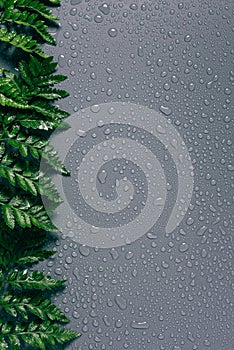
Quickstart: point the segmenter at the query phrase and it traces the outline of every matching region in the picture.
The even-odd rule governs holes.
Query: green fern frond
[[[43,272],[39,271],[34,271],[30,274],[28,269],[21,270],[17,269],[14,269],[8,276],[8,282],[11,286],[11,287],[15,288],[19,290],[31,290],[50,291],[54,289],[58,288],[64,285],[65,280],[56,280],[49,276],[45,276]]]
[[[56,250],[51,250],[53,251],[47,250],[37,249],[31,249],[27,250],[24,250],[19,257],[14,257],[14,262],[16,265],[20,265],[33,264],[37,263],[46,259],[50,257],[56,253]]]
[[[42,101],[38,100],[38,101],[31,103],[30,108],[34,109],[37,112],[47,117],[56,118],[65,118],[69,116],[69,113],[58,108],[52,105],[45,101]]]
[[[44,22],[44,21],[40,20],[37,14],[28,12],[29,11],[14,11],[10,10],[4,12],[3,20],[7,21],[8,22],[14,23],[28,27],[30,27],[34,29],[44,40],[50,44],[55,45],[55,39],[50,35]]]
[[[0,67],[0,207],[0,349],[19,350],[28,346],[34,349],[41,349],[54,348],[58,343],[62,345],[80,336],[80,333],[61,328],[57,323],[65,323],[69,321],[63,312],[47,298],[46,300],[44,292],[53,291],[64,285],[65,280],[57,280],[36,270],[32,272],[27,268],[54,255],[56,251],[43,249],[51,235],[47,232],[58,232],[49,217],[52,212],[62,201],[56,188],[51,179],[40,171],[40,162],[41,158],[54,170],[64,175],[70,174],[59,158],[57,153],[49,142],[50,130],[69,128],[68,124],[63,121],[69,114],[51,103],[69,95],[66,91],[54,88],[54,85],[64,81],[66,76],[55,73],[57,65],[52,56],[47,56],[41,48],[39,40],[55,45],[55,41],[48,30],[47,21],[57,19],[46,5],[56,6],[60,4],[60,0],[0,0],[0,42],[5,43],[5,48],[9,45],[23,51],[15,56],[17,62],[23,53],[25,58],[18,63],[18,71],[16,75]],[[43,196],[48,200],[46,211],[41,203]]]
[[[47,177],[43,174],[41,174],[41,176],[39,180],[39,191],[41,195],[46,196],[49,200],[54,202],[57,203],[62,203],[62,199],[60,197],[59,193],[56,188],[53,182],[50,177]]]
[[[30,107],[27,104],[19,102],[14,101],[13,99],[4,95],[0,93],[0,105],[2,105],[4,107],[9,107],[23,109],[27,109]]]
[[[70,175],[70,171],[65,167],[59,158],[57,151],[56,152],[53,146],[49,144],[49,145],[46,146],[42,153],[42,158],[55,170],[63,175],[67,176]]]
[[[36,12],[41,16],[46,19],[53,20],[58,20],[58,18],[54,16],[50,10],[42,3],[40,1],[34,0],[33,1],[29,0],[18,0],[15,2],[15,6],[19,8],[23,8],[31,11]]]
[[[19,318],[21,316],[24,320],[28,321],[30,313],[36,316],[44,321],[48,320],[55,321],[63,323],[68,323],[69,321],[68,319],[62,311],[48,299],[43,299],[41,296],[37,297],[17,295],[13,295],[9,293],[0,298],[0,309],[2,308],[6,313],[15,318]]]
[[[66,76],[59,74],[55,75],[40,76],[34,80],[34,85],[40,87],[49,87],[61,82],[65,80],[66,80]]]
[[[33,96],[37,96],[46,99],[51,100],[55,100],[67,97],[69,94],[67,91],[63,90],[48,88],[41,88],[34,92],[35,93],[30,95]]]
[[[46,76],[53,73],[57,67],[57,63],[53,62],[53,58],[54,57],[50,56],[45,59],[41,61],[36,58],[37,57],[31,56],[30,56],[28,60],[28,62],[24,61],[20,61],[19,64],[19,71],[23,79],[29,77],[33,79],[39,76]]]
[[[58,230],[52,223],[42,205],[33,204],[33,203],[23,197],[18,196],[12,197],[10,195],[7,197],[1,195],[5,192],[1,191],[0,196],[0,201],[2,216],[6,224],[10,229],[14,229],[16,224],[23,228],[27,228],[34,226],[40,229],[49,231],[54,232],[58,232]]]
[[[20,187],[25,191],[29,191],[32,195],[36,196],[38,193],[38,186],[39,172],[34,172],[33,170],[29,171],[27,165],[27,163],[16,163],[12,165],[14,163],[14,159],[8,157],[6,158],[3,157],[0,164],[0,177],[2,177],[6,179],[10,182],[11,185],[15,186],[16,184]]]
[[[22,120],[19,120],[19,122],[23,127],[28,128],[36,129],[41,130],[46,130],[46,131],[55,129],[60,125],[61,121],[60,119],[51,121],[32,119],[30,119],[26,118]]]
[[[0,31],[0,41],[1,41],[16,47],[28,53],[34,53],[44,58],[49,57],[40,49],[40,45],[37,42],[37,41],[32,38],[33,37],[25,34],[18,34],[17,32],[13,31],[9,31],[5,28],[1,28]]]
[[[30,154],[36,159],[40,159],[41,150],[48,144],[48,140],[43,139],[35,135],[26,135],[25,133],[21,132],[17,132],[10,136],[8,132],[7,137],[7,143],[16,149],[19,150],[20,154],[24,157],[26,157]],[[39,126],[38,129],[40,129]]]
[[[47,350],[46,349],[47,346],[55,346],[58,344],[65,344],[76,338],[80,337],[81,334],[77,332],[59,327],[57,324],[52,323],[49,321],[45,321],[39,324],[35,322],[18,324],[15,326],[10,322],[5,323],[2,321],[0,321],[0,349],[9,349],[8,342],[11,344],[13,343],[18,344],[10,348],[13,350],[20,350],[21,340],[35,349]]]

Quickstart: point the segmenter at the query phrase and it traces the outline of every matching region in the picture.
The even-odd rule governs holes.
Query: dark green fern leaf
[[[0,32],[0,41],[7,43],[21,49],[22,50],[29,53],[34,53],[40,56],[45,58],[48,57],[40,48],[40,47],[36,40],[34,40],[31,36],[24,34],[18,34],[18,33],[14,31],[10,31],[10,32],[6,29],[1,27]]]
[[[30,96],[35,96],[33,95],[46,99],[51,100],[55,100],[67,97],[69,95],[67,91],[63,90],[47,88],[41,88],[33,94]]]
[[[47,56],[40,47],[39,40],[55,45],[55,40],[48,31],[47,20],[57,19],[47,7],[49,5],[56,6],[60,4],[60,0],[0,0],[0,40],[5,48],[12,46],[24,52],[24,60],[19,62],[18,71],[15,75],[8,70],[0,68],[0,219],[0,350],[6,349],[19,350],[28,347],[42,350],[64,344],[80,336],[80,333],[61,328],[56,323],[65,323],[69,321],[63,312],[48,299],[45,299],[45,292],[53,291],[63,286],[65,281],[55,279],[35,270],[33,272],[26,268],[52,256],[56,251],[43,249],[52,234],[47,231],[55,232],[59,231],[51,221],[49,216],[62,201],[56,188],[51,179],[39,170],[41,157],[51,168],[64,175],[70,174],[59,158],[57,153],[49,142],[50,131],[69,128],[68,124],[62,120],[70,115],[51,102],[69,96],[66,91],[54,88],[54,85],[62,82],[67,78],[59,74],[54,74],[57,64],[51,56]],[[45,196],[47,202],[46,211],[41,203]],[[16,51],[16,61],[22,53]]]
[[[0,198],[0,204],[2,208],[2,215],[4,220],[6,224],[9,228],[14,229],[17,222],[20,227],[24,228],[28,227],[29,228],[33,226],[43,230],[47,230],[53,232],[58,232],[58,230],[52,223],[42,205],[35,205],[26,199],[22,197],[16,196],[11,198],[10,196],[1,198],[2,193],[1,191]]]
[[[27,104],[19,102],[17,102],[10,98],[0,93],[0,105],[14,108],[27,109],[30,107]],[[1,32],[0,34],[1,36]]]
[[[0,321],[0,344],[7,344],[5,340],[12,340],[11,335],[18,339],[18,341],[22,340],[29,345],[34,349],[38,349],[45,350],[47,346],[55,346],[58,344],[64,345],[74,339],[80,337],[80,333],[70,330],[62,328],[56,324],[52,323],[48,320],[41,323],[32,322],[30,323],[19,324],[15,326],[9,322],[5,323],[2,321]],[[3,349],[8,349],[8,347],[2,348]],[[19,347],[13,349],[20,349]]]
[[[46,196],[49,200],[54,202],[57,203],[62,203],[62,199],[60,197],[59,193],[56,188],[50,177],[47,177],[43,174],[41,174],[39,181],[39,191],[41,195]]]
[[[52,105],[45,101],[40,101],[38,100],[37,102],[33,102],[30,107],[36,111],[37,112],[45,116],[53,118],[65,118],[69,116],[69,113],[58,108]]]
[[[41,296],[34,297],[30,296],[18,295],[14,295],[9,293],[0,297],[0,309],[4,310],[8,314],[14,318],[22,317],[24,321],[28,321],[30,317],[30,314],[32,314],[44,321],[48,320],[55,321],[63,323],[68,323],[69,321],[68,319],[62,311],[48,299],[45,299]]]
[[[30,27],[34,29],[45,41],[53,45],[55,44],[55,40],[54,39],[49,33],[47,29],[47,27],[43,21],[39,19],[37,14],[28,12],[29,11],[14,11],[10,10],[4,12],[3,20],[8,21],[6,22],[11,22],[28,27]]]
[[[19,71],[22,77],[25,75],[25,74],[29,76],[33,79],[40,76],[46,76],[52,74],[55,70],[57,66],[57,62],[53,62],[53,57],[51,56],[48,57],[42,60],[42,61],[33,56],[29,56],[28,62],[24,61],[19,62]]]
[[[26,250],[22,251],[24,252],[20,252],[20,256],[16,256],[13,258],[16,265],[21,265],[34,264],[44,260],[50,257],[56,253],[56,250],[52,250],[34,249],[30,249]]]
[[[57,151],[55,151],[54,147],[51,145],[47,145],[43,151],[42,153],[42,157],[53,169],[62,174],[67,176],[71,174],[70,173],[69,170],[65,167],[59,158]]]
[[[49,87],[61,82],[65,80],[66,80],[67,77],[63,75],[59,74],[55,75],[53,75],[41,76],[35,79],[34,82],[35,86],[42,87]]]
[[[2,205],[2,212],[3,218],[8,226],[9,226],[10,229],[14,229],[15,225],[15,218],[13,210],[11,209],[12,208],[6,205]]]
[[[30,274],[28,269],[24,269],[23,271],[16,269],[15,269],[9,274],[8,279],[8,281],[11,286],[11,287],[15,288],[19,290],[34,290],[49,291],[57,288],[63,286],[65,280],[56,280],[49,276],[45,276],[43,272],[38,271],[34,271]]]
[[[40,159],[40,153],[44,147],[48,144],[48,140],[44,139],[41,138],[35,135],[26,135],[25,133],[16,131],[14,134],[7,134],[7,143],[16,149],[18,149],[20,153],[23,157],[27,157],[30,153],[35,159]],[[40,129],[39,126],[38,129]]]
[[[46,131],[55,129],[61,124],[61,120],[60,119],[56,120],[55,117],[53,121],[48,121],[44,120],[32,119],[26,118],[24,119],[19,120],[19,122],[23,127],[28,128],[36,129],[41,130],[46,130]]]
[[[0,177],[2,177],[8,180],[9,181],[11,185],[15,186],[16,184],[20,186],[24,191],[28,191],[35,196],[37,195],[38,191],[38,184],[37,184],[39,177],[39,172],[31,171],[29,171],[27,167],[27,163],[15,163],[13,166],[14,160],[11,158],[4,161],[4,157],[1,161],[0,166]]]
[[[35,0],[18,0],[15,2],[15,6],[19,8],[23,8],[34,12],[37,12],[38,14],[46,19],[53,20],[58,20],[58,18],[54,16],[51,12],[44,4],[39,1]]]

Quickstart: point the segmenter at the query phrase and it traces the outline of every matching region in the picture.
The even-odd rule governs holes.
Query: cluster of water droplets
[[[233,227],[233,122],[232,117],[234,72],[233,67],[233,5],[231,1],[147,1],[143,2],[115,1],[104,2],[98,1],[72,0],[61,6],[58,15],[61,19],[61,29],[55,33],[58,43],[53,52],[58,57],[60,72],[68,74],[69,80],[65,85],[72,95],[63,105],[73,113],[96,104],[115,101],[137,103],[144,105],[163,114],[179,132],[184,140],[192,160],[195,175],[194,193],[186,215],[178,228],[171,233],[160,234],[157,230],[151,231],[131,244],[104,250],[79,244],[65,235],[57,243],[58,255],[41,268],[68,280],[67,287],[55,300],[72,319],[71,326],[83,331],[83,337],[72,344],[71,349],[96,349],[195,350],[230,350],[234,342],[233,335],[233,240],[231,234]],[[100,182],[100,190],[108,179],[108,171],[104,166],[97,175]],[[72,230],[73,222],[68,220],[65,225]],[[103,195],[115,195],[104,191]],[[125,183],[129,188],[131,192],[131,184]]]

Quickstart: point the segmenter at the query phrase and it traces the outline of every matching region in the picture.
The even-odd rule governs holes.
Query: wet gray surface
[[[64,234],[57,242],[58,255],[40,267],[59,277],[68,279],[66,290],[54,299],[71,319],[70,327],[81,331],[84,336],[71,344],[67,349],[134,350],[206,350],[234,350],[233,313],[233,211],[233,95],[232,88],[234,79],[233,56],[233,14],[234,6],[232,1],[111,1],[106,4],[100,1],[71,0],[70,4],[65,1],[58,14],[61,19],[61,28],[55,35],[58,43],[57,47],[49,50],[59,62],[59,71],[68,75],[69,79],[63,86],[70,92],[71,96],[59,104],[72,114],[97,104],[116,102],[128,102],[144,106],[156,111],[176,129],[184,141],[194,168],[194,181],[192,198],[187,211],[179,226],[169,233],[165,229],[165,224],[155,224],[150,232],[143,232],[139,229],[139,238],[112,248],[97,248],[81,245],[79,239],[79,228],[74,231],[76,239]],[[104,158],[94,182],[101,199],[109,203],[117,201],[119,192],[115,189],[116,180],[130,174],[132,167],[137,174],[136,180],[129,178],[131,190],[140,184],[141,191],[134,196],[139,205],[137,211],[127,209],[126,221],[136,220],[150,196],[146,174],[132,160],[127,163],[122,153],[117,165]],[[174,178],[167,187],[167,194],[173,192],[177,182],[175,162],[170,165],[170,151],[159,147],[157,141],[152,139],[153,146],[158,150],[158,160],[165,160],[167,173]],[[108,228],[123,227],[125,222],[120,216],[115,220],[111,217]],[[77,186],[73,193],[67,195],[68,199],[77,200],[78,208],[81,197]],[[106,227],[98,218],[88,215],[90,225]],[[91,147],[92,137],[82,135],[84,140],[86,149]],[[75,223],[64,217],[65,226],[72,231]],[[77,157],[78,151],[72,147],[67,159]],[[116,139],[127,131],[116,129]],[[86,215],[86,208],[82,205],[78,214]],[[64,133],[64,144],[60,150],[66,150],[67,142]],[[130,129],[126,139],[136,133]],[[103,128],[96,140],[101,140]],[[177,198],[172,196],[170,203]],[[115,174],[114,166],[119,169]],[[139,136],[144,132],[140,129]]]

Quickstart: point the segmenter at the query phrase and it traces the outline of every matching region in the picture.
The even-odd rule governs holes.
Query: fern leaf
[[[12,167],[6,166],[3,160],[0,164],[0,177],[2,177],[6,179],[10,182],[11,185],[16,186],[16,182],[23,190],[28,191],[35,196],[36,196],[38,192],[37,187],[37,182],[36,182],[39,178],[39,174],[38,172],[34,173],[32,171],[27,173],[24,168],[21,164],[17,163]]]
[[[41,76],[34,80],[34,84],[39,87],[49,87],[61,82],[67,79],[67,77],[63,75],[58,74],[56,75]]]
[[[72,340],[81,336],[81,334],[74,331],[68,329],[64,329],[48,320],[41,323],[32,322],[23,324],[18,324],[15,326],[9,322],[4,324],[1,320],[0,327],[0,343],[7,344],[6,339],[11,342],[12,337],[10,336],[14,335],[18,340],[22,339],[26,343],[34,349],[46,350],[46,346],[50,346],[54,347],[58,344],[64,345]]]
[[[40,229],[47,230],[53,232],[58,232],[58,230],[52,223],[42,205],[34,205],[26,200],[17,196],[12,198],[8,203],[1,202],[1,197],[0,200],[0,204],[2,207],[2,215],[4,220],[6,224],[9,228],[14,229],[16,223],[23,228],[30,227],[34,226]]]
[[[5,106],[9,107],[25,109],[27,109],[30,107],[27,104],[14,101],[14,100],[0,93],[0,104],[5,107]],[[1,37],[0,39],[1,41]],[[0,30],[1,31],[1,28]],[[1,33],[0,34],[1,36]]]
[[[48,140],[46,140],[37,136],[33,135],[26,135],[25,133],[16,131],[15,133],[7,134],[7,143],[16,149],[18,149],[20,153],[23,157],[27,157],[30,153],[35,159],[39,159],[40,155],[40,151],[48,144]]]
[[[9,349],[9,346],[5,339],[5,338],[2,337],[4,336],[0,336],[0,350],[5,350]],[[12,348],[12,350],[17,350],[21,348],[17,347],[19,348],[14,347],[16,348]]]
[[[50,177],[47,177],[43,174],[40,175],[39,184],[39,191],[41,195],[46,196],[49,200],[54,202],[57,203],[62,203],[62,199],[60,197],[59,193],[56,188]]]
[[[17,0],[15,6],[19,8],[24,8],[38,13],[38,14],[46,19],[53,20],[58,20],[58,18],[54,16],[48,8],[42,3],[36,0],[30,1],[32,0]]]
[[[28,12],[29,11],[12,11],[11,9],[4,12],[3,20],[10,22],[16,23],[24,26],[33,28],[45,41],[53,45],[55,44],[55,40],[54,39],[49,33],[47,29],[47,27],[44,23],[44,21],[40,20],[39,19],[37,14]]]
[[[60,322],[65,323],[69,322],[69,321],[63,312],[55,305],[48,299],[43,299],[41,296],[37,297],[28,296],[14,295],[9,293],[0,297],[0,306],[6,313],[15,318],[17,318],[20,316],[25,320],[29,320],[29,313],[30,313],[45,321],[48,320]]]
[[[48,57],[40,48],[40,47],[36,40],[34,40],[31,36],[24,34],[19,34],[14,31],[10,31],[10,32],[6,29],[1,27],[0,32],[0,41],[10,44],[26,52],[30,53],[34,53],[40,56],[45,58]]]
[[[12,97],[10,96],[14,95],[15,100],[19,102],[22,98],[21,91],[22,87],[21,82],[14,74],[9,71],[5,69],[0,69],[0,71],[2,75],[2,79],[0,79],[0,89],[1,93],[5,94],[8,97]]]
[[[58,232],[58,231],[57,227],[54,226],[50,220],[46,212],[43,208],[43,206],[37,205],[36,206],[32,206],[29,211],[30,213],[31,221],[33,225],[41,229],[47,230],[53,232]]]
[[[0,350],[4,349],[19,350],[23,347],[44,350],[62,345],[80,336],[80,333],[58,327],[57,322],[67,323],[69,321],[63,312],[47,298],[43,292],[50,292],[64,285],[65,280],[57,280],[39,271],[32,271],[26,268],[52,256],[57,251],[42,249],[49,235],[48,231],[57,232],[58,230],[50,220],[48,212],[44,208],[40,196],[46,196],[51,210],[55,208],[62,201],[56,188],[51,179],[39,170],[39,161],[41,156],[54,169],[64,175],[69,175],[69,172],[60,160],[57,153],[49,143],[48,139],[50,132],[39,132],[69,127],[62,119],[70,115],[50,102],[69,96],[66,91],[54,88],[54,85],[65,80],[66,76],[54,74],[57,65],[52,56],[47,56],[40,47],[39,39],[46,43],[55,44],[55,40],[49,32],[45,21],[57,19],[47,7],[47,4],[58,6],[60,0],[0,0],[1,13],[0,42],[5,43],[4,47],[12,46],[23,51],[26,58],[20,62],[17,75],[0,67],[0,219]]]
[[[63,75],[59,75],[51,74],[56,70],[57,63],[52,61],[53,57],[49,57],[40,62],[36,57],[31,56],[28,62],[22,60],[19,64],[19,69],[20,77],[30,86],[31,90],[29,95],[36,96],[40,93],[45,95],[40,96],[48,99],[49,95],[47,94],[56,93],[60,98],[67,96],[66,92],[62,91],[53,91],[50,87],[56,84],[65,80],[67,78]]]
[[[18,265],[34,264],[44,260],[50,257],[56,253],[56,250],[52,250],[32,249],[26,249],[18,257],[14,258],[14,263]]]
[[[19,121],[19,122],[23,127],[28,128],[36,129],[41,130],[51,130],[55,129],[59,126],[61,122],[60,120],[47,121],[43,120],[31,119],[26,118],[28,119],[20,120]]]
[[[50,100],[56,100],[58,99],[67,97],[69,95],[67,91],[63,90],[55,89],[44,88],[46,89],[41,89],[34,94],[37,95],[39,97]]]
[[[37,101],[33,103],[29,106],[37,112],[45,116],[53,118],[65,118],[69,116],[69,113],[58,108],[46,102],[42,101]]]
[[[52,321],[55,321],[63,323],[68,323],[69,321],[67,317],[65,315],[56,305],[52,304],[50,300],[48,299],[44,299],[46,300],[40,301],[39,307],[40,305],[40,310],[38,306],[33,308],[30,308],[30,311],[34,314],[39,317],[43,320],[47,320],[48,319]]]
[[[30,67],[29,69],[29,64],[25,61],[20,61],[18,67],[20,75],[20,76],[29,86],[32,85],[31,74]]]
[[[28,269],[21,271],[17,269],[15,269],[9,274],[8,279],[8,281],[12,287],[17,289],[20,290],[34,290],[49,291],[57,288],[62,286],[64,284],[65,280],[56,280],[49,276],[45,276],[43,272],[37,271],[33,271],[30,275]]]
[[[70,175],[70,174],[69,170],[65,167],[59,158],[57,151],[55,151],[52,145],[47,145],[43,151],[42,154],[42,158],[46,160],[46,161],[53,169],[62,174],[68,176],[66,175]]]
[[[5,221],[7,225],[10,229],[14,229],[15,225],[15,218],[13,209],[10,206],[6,205],[2,205],[2,212],[3,218]]]
[[[48,57],[42,61],[39,61],[36,57],[32,56],[30,56],[29,61],[29,65],[30,71],[33,77],[46,76],[54,72],[56,67],[57,67],[57,63],[55,62],[53,62],[53,57],[51,56]]]

